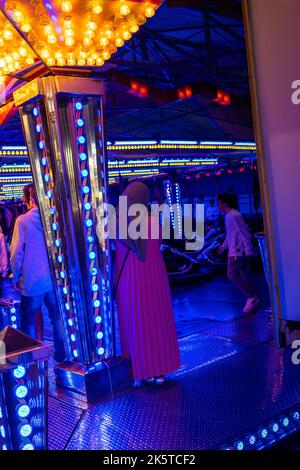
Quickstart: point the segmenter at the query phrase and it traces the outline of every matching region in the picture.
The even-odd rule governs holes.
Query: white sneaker
[[[257,297],[253,297],[255,298],[248,298],[244,308],[243,311],[243,313],[251,313],[258,307],[260,303],[260,299]]]

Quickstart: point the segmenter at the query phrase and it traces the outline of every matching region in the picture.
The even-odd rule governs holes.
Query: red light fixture
[[[192,87],[187,85],[182,88],[178,88],[177,90],[178,98],[180,99],[184,99],[192,97],[193,95]]]
[[[130,83],[130,93],[140,97],[147,97],[149,94],[149,88],[147,84],[140,83],[140,82],[136,80],[132,80]]]
[[[217,95],[214,101],[224,106],[229,106],[231,103],[231,97],[230,93],[228,93],[222,90],[223,89],[218,89],[217,91]]]

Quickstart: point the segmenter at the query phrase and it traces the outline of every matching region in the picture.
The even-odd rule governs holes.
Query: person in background
[[[128,209],[132,204],[143,204],[145,210],[141,217],[148,222],[148,238],[135,240],[129,238],[116,240],[115,289],[118,309],[119,327],[122,354],[131,359],[133,376],[135,381],[134,386],[141,385],[142,380],[155,381],[159,384],[163,384],[165,375],[179,368],[180,360],[169,282],[165,265],[160,249],[160,240],[151,238],[150,233],[154,215],[148,215],[147,206],[149,199],[149,191],[146,185],[140,182],[129,184],[122,196],[127,196]]]
[[[9,265],[7,249],[5,237],[2,231],[2,229],[0,226],[0,273],[1,279],[5,279],[8,277],[9,269]],[[0,297],[2,297],[2,286],[0,286]]]
[[[235,201],[234,197],[230,193],[226,193],[219,196],[218,201],[219,210],[225,214],[226,239],[223,244],[219,249],[220,254],[228,249],[228,265],[227,272],[228,278],[247,296],[247,301],[243,311],[245,313],[251,313],[257,308],[260,303],[259,295],[253,281],[253,276],[251,271],[250,258],[253,254],[253,248],[250,234],[243,218],[240,212],[233,208]]]
[[[23,190],[24,196],[24,201],[29,211],[16,219],[10,248],[11,258],[11,268],[13,275],[13,282],[17,290],[21,291],[21,331],[35,339],[39,339],[37,329],[37,316],[41,310],[42,304],[46,305],[53,328],[53,332],[55,351],[54,359],[62,362],[65,358],[64,346],[59,319],[58,308],[55,295],[53,289],[52,281],[44,236],[35,189],[33,183],[25,186]]]
[[[216,227],[218,225],[219,219],[220,216],[218,207],[215,204],[214,198],[209,201],[209,206],[207,207],[206,214],[206,221],[208,225]]]

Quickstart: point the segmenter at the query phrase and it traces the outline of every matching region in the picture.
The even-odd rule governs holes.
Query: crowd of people
[[[164,261],[160,249],[160,239],[153,239],[150,235],[153,216],[146,210],[139,216],[148,220],[149,236],[145,239],[120,238],[116,240],[116,253],[114,283],[114,290],[117,303],[120,338],[122,354],[131,359],[134,385],[139,386],[145,381],[161,384],[165,382],[165,375],[181,367],[169,281]],[[54,289],[35,188],[32,183],[24,187],[24,201],[28,211],[16,218],[10,248],[10,264],[4,235],[0,232],[0,276],[6,279],[11,269],[12,283],[21,296],[21,330],[28,335],[39,340],[43,340],[43,327],[42,304],[46,305],[52,325],[55,353],[54,359],[60,362],[65,360],[65,352],[59,312]],[[206,223],[215,226],[219,225],[220,213],[225,214],[226,239],[218,251],[228,250],[228,278],[245,294],[247,301],[243,311],[248,314],[256,309],[260,301],[253,280],[249,260],[252,255],[252,243],[249,231],[240,212],[237,210],[238,202],[235,194],[230,192],[218,196],[218,206],[211,199],[206,215]],[[133,182],[125,190],[123,195],[127,197],[129,207],[134,204],[142,204],[146,209],[149,202],[150,194],[146,185],[140,182]]]

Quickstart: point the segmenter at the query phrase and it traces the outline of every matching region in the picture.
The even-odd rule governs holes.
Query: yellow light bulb
[[[76,62],[74,58],[69,58],[67,61],[67,65],[72,66],[76,65]]]
[[[65,45],[69,47],[73,46],[75,43],[75,41],[73,37],[67,37],[65,40]]]
[[[5,83],[5,76],[2,76],[1,74],[0,79],[0,83],[3,84]]]
[[[126,16],[130,14],[131,11],[129,6],[125,3],[122,2],[120,6],[119,11],[122,16]]]
[[[103,9],[101,5],[99,4],[95,4],[92,9],[93,13],[98,15],[102,13]]]
[[[114,35],[113,31],[109,29],[105,30],[105,34],[104,32],[105,36],[109,39],[112,39]]]
[[[44,49],[41,51],[41,55],[42,59],[48,59],[50,57],[50,53],[48,49]]]
[[[31,56],[30,58],[27,58],[26,61],[27,64],[30,65],[34,64],[35,61],[34,60]]]
[[[92,44],[92,40],[88,37],[85,37],[83,40],[84,45],[88,47],[89,46]]]
[[[110,44],[109,47],[109,51],[112,55],[113,54],[117,51],[117,47],[113,44]]]
[[[30,24],[28,23],[22,23],[20,27],[21,31],[26,33],[30,32],[32,28]]]
[[[72,3],[69,1],[63,1],[61,7],[63,12],[68,13],[72,11],[73,7]]]
[[[19,49],[19,53],[21,57],[26,57],[27,53],[27,51],[26,47],[20,47]]]
[[[15,71],[15,68],[13,64],[9,64],[8,69],[9,72],[11,73]]]
[[[87,60],[87,65],[92,66],[95,64],[95,61],[93,57],[89,57]]]
[[[11,30],[7,29],[6,28],[3,32],[3,38],[8,41],[9,41],[13,39],[13,34]]]
[[[116,38],[115,43],[116,46],[118,47],[122,47],[124,45],[124,41],[121,37],[117,37],[119,38]]]
[[[5,56],[6,65],[7,64],[13,63],[12,62],[12,57],[9,55]]]
[[[81,58],[80,57],[77,61],[77,64],[80,66],[84,66],[86,64],[85,59]]]
[[[63,58],[63,56],[62,52],[58,51],[54,54],[55,59],[59,60],[59,59]]]
[[[0,47],[3,47],[4,45],[4,41],[1,37],[0,39]]]
[[[110,59],[111,55],[109,51],[105,50],[104,50],[101,55],[103,59],[104,61],[105,59],[105,61]]]
[[[57,42],[57,38],[56,37],[54,34],[50,34],[47,39],[48,43],[51,44],[55,44]]]
[[[61,58],[57,59],[57,65],[60,66],[64,66],[65,64],[66,63],[64,58]]]
[[[99,42],[102,47],[104,47],[108,45],[109,44],[109,40],[105,37],[101,37]]]
[[[99,56],[96,60],[96,65],[98,66],[102,66],[104,64],[104,60],[100,57]]]
[[[50,57],[48,59],[47,57],[46,64],[49,66],[53,66],[55,63],[54,58]]]
[[[13,59],[16,61],[20,59],[20,57],[18,53],[14,51],[12,54]]]
[[[146,23],[146,19],[145,16],[141,15],[139,15],[136,19],[136,23],[140,26]]]
[[[21,65],[19,61],[17,61],[14,63],[15,69],[16,70],[17,70],[21,69]]]
[[[146,18],[150,18],[154,16],[155,14],[155,10],[150,6],[151,5],[147,6],[144,12]]]
[[[13,16],[14,20],[18,23],[22,22],[24,18],[24,16],[22,12],[18,10],[16,10],[15,12],[14,10]]]
[[[73,23],[70,18],[72,17],[69,16],[65,18],[64,23],[64,28],[69,29],[73,27]]]
[[[66,29],[64,32],[64,36],[67,37],[73,37],[75,35],[74,30],[70,29]]]
[[[48,35],[53,34],[53,29],[52,25],[48,24],[49,25],[44,26],[43,30],[45,35]]]
[[[87,29],[85,33],[86,36],[90,38],[93,38],[95,35],[94,31],[93,31],[89,29]]]
[[[0,68],[4,68],[6,65],[6,63],[4,59],[2,57],[0,60]]]
[[[79,58],[84,59],[86,59],[87,55],[87,53],[83,51],[80,51],[79,56]]]
[[[132,23],[130,27],[130,31],[131,33],[135,33],[139,30],[139,26],[135,23]]]
[[[125,40],[129,40],[132,36],[133,35],[129,32],[131,31],[125,30],[122,33],[122,38]]]
[[[91,21],[91,22],[88,23],[88,29],[93,30],[91,31],[95,31],[97,29],[97,25],[96,23]]]

